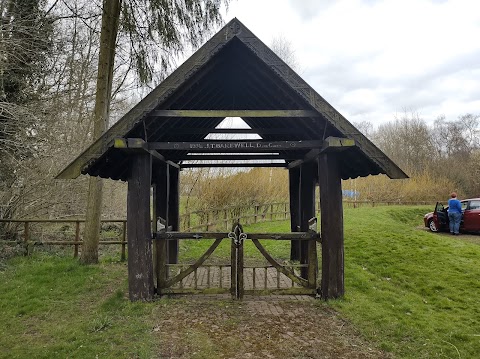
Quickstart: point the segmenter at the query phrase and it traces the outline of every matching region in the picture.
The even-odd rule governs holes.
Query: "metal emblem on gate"
[[[238,249],[243,242],[247,237],[247,234],[243,232],[243,228],[239,222],[237,222],[232,229],[232,232],[228,233],[228,238],[233,239],[234,244]]]

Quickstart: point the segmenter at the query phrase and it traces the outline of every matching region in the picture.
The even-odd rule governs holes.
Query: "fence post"
[[[122,236],[122,240],[121,257],[121,261],[125,261],[126,259],[126,220],[123,221]]]
[[[270,221],[273,221],[273,218],[274,206],[272,203],[270,206]]]
[[[78,242],[80,241],[80,221],[76,221],[75,237],[74,254],[74,258],[77,258],[78,256],[78,252],[79,246]]]
[[[225,208],[224,213],[225,228],[228,232],[229,228],[228,217],[227,211]]]
[[[206,213],[206,231],[208,232],[210,229],[209,223],[210,219],[210,213],[208,210]]]
[[[258,219],[257,219],[259,207],[260,206],[256,205],[254,207],[254,223],[258,223],[257,222]]]
[[[284,206],[284,219],[287,219],[288,218],[287,211],[287,204],[285,201]]]
[[[29,241],[29,223],[30,222],[26,221],[24,223],[24,241],[25,251],[24,255],[27,256],[29,255],[28,243]]]

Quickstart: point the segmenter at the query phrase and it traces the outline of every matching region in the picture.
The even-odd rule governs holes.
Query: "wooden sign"
[[[269,142],[263,141],[206,141],[202,142],[155,142],[146,144],[150,150],[177,150],[193,152],[246,152],[269,151],[279,151],[305,149],[318,148],[322,147],[323,141],[273,141]]]

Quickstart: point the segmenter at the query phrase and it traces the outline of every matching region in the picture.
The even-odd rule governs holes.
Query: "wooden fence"
[[[74,246],[74,258],[78,255],[83,236],[84,219],[0,219],[0,224],[5,223],[10,227],[8,232],[13,233],[14,238],[2,238],[2,243],[21,244],[24,248],[27,256],[35,245],[55,246]],[[234,222],[238,220],[244,225],[270,221],[276,221],[289,219],[289,203],[282,202],[247,206],[237,206],[201,211],[193,211],[180,215],[180,230],[189,232],[200,231],[210,231],[229,230]],[[102,226],[99,243],[101,245],[121,245],[120,255],[122,262],[126,257],[126,246],[127,242],[126,231],[126,219],[101,220]],[[403,202],[343,201],[344,208],[352,208],[394,205],[425,205],[433,203],[424,201],[410,202]],[[317,209],[321,207],[318,203]]]

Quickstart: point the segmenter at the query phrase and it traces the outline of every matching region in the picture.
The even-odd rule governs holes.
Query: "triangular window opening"
[[[243,133],[245,134],[237,133],[230,133],[209,133],[205,138],[205,140],[259,140],[263,138],[255,133]],[[242,118],[238,117],[227,117],[219,123],[216,127],[216,129],[252,129]]]

